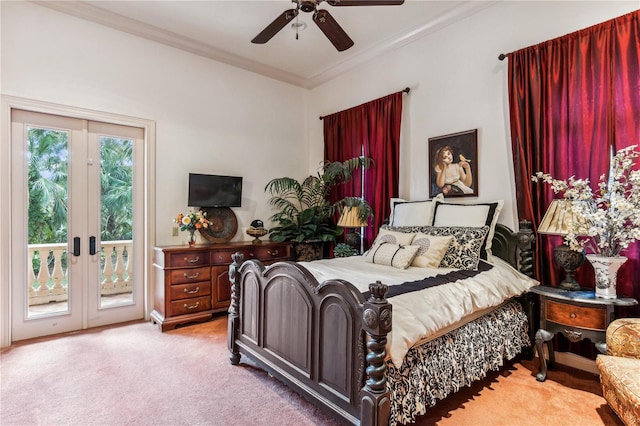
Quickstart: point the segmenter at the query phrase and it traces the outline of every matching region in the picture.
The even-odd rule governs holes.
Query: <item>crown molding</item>
[[[435,32],[451,24],[474,14],[494,4],[500,0],[478,1],[468,1],[408,32],[401,33],[363,52],[320,70],[309,76],[302,76],[260,63],[181,35],[98,7],[82,1],[66,1],[30,0],[32,3],[124,32],[239,68],[303,88],[311,89],[338,77],[349,70],[381,55],[397,49]]]
[[[229,52],[167,30],[103,9],[81,1],[63,1],[31,0],[31,2],[57,11],[115,29],[133,35],[137,36],[226,64],[278,80],[298,86],[304,87],[306,82],[304,78],[294,74],[235,55]]]

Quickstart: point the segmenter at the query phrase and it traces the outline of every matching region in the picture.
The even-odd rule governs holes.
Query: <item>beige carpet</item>
[[[163,333],[146,321],[21,342],[0,351],[0,425],[336,425],[331,418],[252,365],[244,363],[236,367],[230,365],[226,348],[226,316],[221,316],[210,322]],[[535,381],[537,365],[530,361],[509,364],[486,379],[440,402],[418,421],[417,425],[623,425],[603,400],[597,376],[569,369],[551,370],[545,383]]]

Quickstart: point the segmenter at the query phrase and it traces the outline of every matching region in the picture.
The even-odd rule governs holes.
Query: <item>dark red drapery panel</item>
[[[399,153],[400,127],[402,111],[402,92],[398,92],[343,111],[332,114],[324,117],[325,161],[343,161],[363,154],[374,159],[375,165],[365,171],[364,195],[362,191],[362,183],[359,176],[338,188],[332,194],[332,202],[347,196],[363,196],[370,204],[374,212],[374,218],[364,232],[365,247],[368,247],[389,214],[389,198],[397,197],[399,182]]]
[[[375,167],[367,169],[365,173],[365,199],[371,203],[375,216],[371,226],[366,229],[365,236],[365,244],[367,248],[377,234],[378,230],[390,214],[389,198],[398,197],[399,179],[399,155],[402,108],[402,91],[370,103],[367,117],[369,132],[369,137],[365,143],[365,155],[374,159]]]
[[[626,15],[550,41],[509,54],[509,95],[512,147],[517,191],[519,217],[531,220],[536,229],[554,195],[548,185],[531,183],[531,175],[538,171],[548,172],[556,178],[565,179],[571,176],[590,179],[595,189],[601,175],[608,172],[610,151],[640,142],[640,10]],[[552,248],[561,243],[560,237],[538,236],[537,241],[535,273],[544,284],[556,285],[562,278],[561,272],[552,259]],[[640,298],[640,260],[638,242],[622,253],[630,259],[619,271],[618,293]],[[577,272],[578,281],[585,287],[593,287],[593,269],[586,263]]]
[[[364,108],[356,107],[348,110],[333,114],[324,117],[323,121],[324,133],[324,155],[325,161],[344,161],[362,155],[362,148],[363,142],[367,137],[366,112]],[[335,188],[331,194],[331,201],[334,202],[347,196],[362,196],[362,180],[360,174],[356,174],[350,181]]]

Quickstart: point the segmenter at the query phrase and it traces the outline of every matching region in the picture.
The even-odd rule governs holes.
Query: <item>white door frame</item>
[[[153,295],[151,290],[152,264],[152,248],[155,242],[155,121],[92,110],[9,96],[1,96],[0,123],[0,204],[2,211],[0,218],[0,347],[10,346],[11,340],[11,266],[10,233],[11,219],[10,208],[12,196],[11,173],[11,109],[17,109],[130,126],[144,129],[144,147],[145,151],[144,172],[146,192],[144,198],[144,214],[145,220],[142,239],[145,263],[142,283],[144,287],[144,315],[147,320],[153,305]]]

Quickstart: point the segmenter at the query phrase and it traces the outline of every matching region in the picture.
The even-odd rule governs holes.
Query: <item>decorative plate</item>
[[[235,213],[228,207],[213,207],[209,208],[202,208],[210,222],[210,226],[207,228],[202,228],[199,230],[201,235],[207,240],[214,243],[222,243],[230,241],[236,234],[238,225]]]

